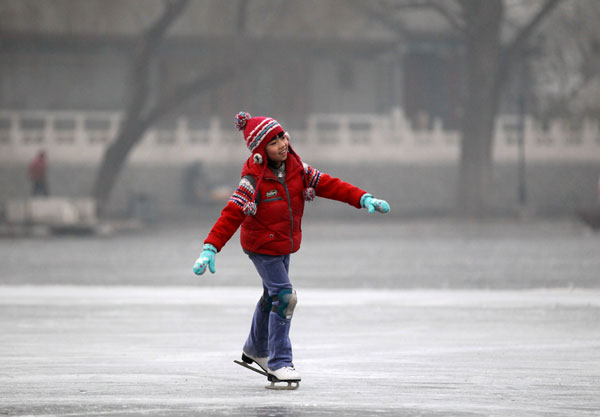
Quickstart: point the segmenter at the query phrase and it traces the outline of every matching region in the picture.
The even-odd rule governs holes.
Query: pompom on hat
[[[268,117],[253,117],[247,112],[242,111],[235,116],[234,123],[237,130],[242,131],[247,148],[253,153],[253,162],[260,165],[265,161],[262,172],[258,180],[252,200],[246,203],[243,208],[243,212],[247,215],[255,215],[257,211],[257,206],[255,202],[256,194],[264,176],[267,166],[267,157],[265,149],[266,145],[274,138],[280,134],[287,134],[279,123],[275,119]],[[304,183],[305,183],[304,197],[306,201],[312,201],[315,196],[315,189],[307,186],[306,176],[303,170]],[[300,164],[302,163],[299,157],[289,146],[290,154],[297,159]]]

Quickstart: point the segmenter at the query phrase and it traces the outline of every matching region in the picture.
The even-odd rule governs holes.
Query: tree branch
[[[157,121],[172,113],[187,100],[198,94],[198,93],[226,82],[234,78],[241,71],[247,71],[250,65],[249,58],[240,62],[232,63],[228,63],[215,68],[208,73],[200,76],[186,83],[181,84],[145,114],[140,123],[144,131]]]
[[[517,34],[512,42],[508,46],[506,50],[506,57],[510,60],[521,51],[533,32],[550,12],[563,0],[547,0],[544,4],[533,17]]]
[[[132,80],[131,99],[124,113],[126,119],[137,119],[143,110],[149,91],[148,83],[150,61],[160,43],[164,37],[166,31],[179,16],[190,0],[178,0],[176,1],[166,1],[164,10],[162,14],[142,35],[140,47],[135,55],[131,76]]]
[[[448,3],[444,3],[444,7],[441,3],[427,2],[430,4],[427,6],[434,10],[443,17],[445,18],[452,28],[454,28],[458,33],[465,34],[466,30],[464,23],[460,21],[457,15],[453,13],[446,7]]]
[[[457,13],[453,13],[448,6],[449,2],[423,1],[416,0],[416,1],[405,2],[399,5],[398,4],[398,9],[429,9],[434,11],[447,21],[447,22],[453,29],[462,34],[465,33],[466,29],[464,23],[459,19],[459,15]]]
[[[247,21],[247,12],[248,0],[239,0],[236,23],[235,33],[241,36],[245,35],[246,31]]]
[[[404,38],[409,38],[412,36],[403,22],[399,19],[394,19],[384,10],[377,10],[374,8],[367,5],[368,3],[361,0],[351,0],[350,3],[351,7],[369,17],[375,19],[394,32]]]
[[[534,31],[544,19],[562,0],[546,0],[546,1],[532,18],[517,34],[513,40],[505,49],[501,61],[496,86],[497,89],[501,89],[508,78],[509,72],[516,58],[523,50],[529,39]]]
[[[165,32],[178,17],[189,2],[189,0],[164,0],[165,9],[160,18],[156,21],[145,31],[144,36],[150,44],[149,46],[156,46],[157,41],[163,38]]]

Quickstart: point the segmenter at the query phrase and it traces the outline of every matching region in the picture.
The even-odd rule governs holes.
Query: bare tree
[[[124,118],[116,138],[106,149],[96,175],[91,194],[97,203],[97,209],[99,216],[104,213],[111,193],[130,152],[141,139],[151,125],[171,113],[186,100],[232,79],[240,69],[249,65],[243,54],[236,55],[235,62],[225,63],[207,70],[197,77],[174,88],[155,103],[150,100],[150,74],[153,60],[156,56],[157,51],[168,30],[183,12],[190,0],[165,0],[163,12],[140,37],[131,68],[129,102],[124,113]],[[244,13],[248,0],[240,0],[240,14]],[[245,18],[241,15],[241,22]]]
[[[493,130],[502,94],[515,64],[535,31],[561,0],[544,0],[543,4],[535,11],[527,22],[513,30],[514,36],[506,42],[503,42],[502,29],[507,22],[506,13],[506,4],[504,0],[465,0],[443,1],[438,0],[384,1],[369,4],[357,0],[354,4],[357,8],[377,19],[405,39],[413,36],[402,19],[402,10],[413,8],[427,8],[446,19],[450,27],[464,40],[465,80],[466,93],[464,97],[458,198],[461,211],[463,215],[478,217],[484,214],[490,186],[492,167],[492,152]]]
[[[580,0],[568,3],[552,15],[550,23],[553,29],[540,36],[536,46],[540,58],[533,63],[534,73],[539,74],[536,80],[536,107],[537,115],[543,118],[588,117],[600,119],[600,29],[597,24],[600,14],[600,3],[594,0]]]
[[[522,54],[531,36],[540,24],[558,4],[562,0],[547,0],[524,26],[515,31],[515,35],[508,43],[502,44],[501,37],[501,29],[504,18],[505,3],[501,0],[491,0],[484,2],[473,0],[460,0],[464,22],[466,53],[466,95],[463,120],[459,186],[459,202],[463,213],[470,216],[479,216],[484,212],[489,193],[492,169],[492,156],[493,130],[502,94],[516,62]]]

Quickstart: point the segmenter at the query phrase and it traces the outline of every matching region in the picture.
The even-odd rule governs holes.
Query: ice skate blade
[[[299,388],[299,381],[271,381],[270,385],[266,385],[265,388],[271,390],[295,390]],[[278,383],[281,384],[287,383],[287,385],[277,385]]]
[[[237,360],[234,360],[234,363],[251,370],[264,376],[268,376],[268,374],[261,369],[256,368],[250,365],[245,362]]]

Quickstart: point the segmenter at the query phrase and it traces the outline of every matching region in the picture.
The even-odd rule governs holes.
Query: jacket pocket
[[[283,197],[279,196],[278,197],[268,198],[263,200],[263,203],[265,203],[277,201],[283,200]]]

